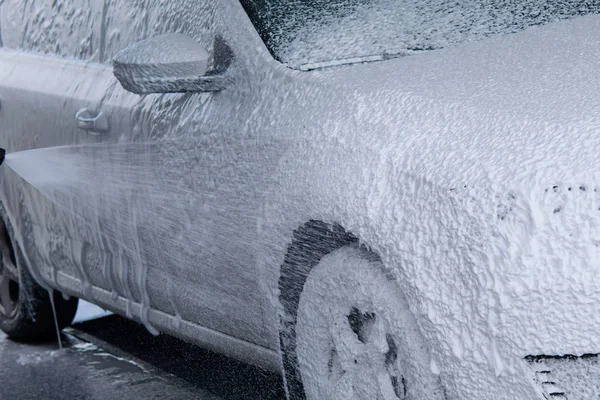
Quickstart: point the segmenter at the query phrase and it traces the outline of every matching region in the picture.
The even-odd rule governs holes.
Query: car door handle
[[[108,119],[105,114],[101,111],[96,114],[92,112],[86,108],[82,108],[77,112],[75,117],[77,126],[80,129],[84,130],[90,134],[94,135],[98,135],[109,131],[109,126]]]

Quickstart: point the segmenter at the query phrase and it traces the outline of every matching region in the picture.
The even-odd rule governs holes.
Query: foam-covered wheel
[[[0,220],[0,329],[13,339],[28,341],[35,341],[56,338],[56,327],[49,292],[34,281],[27,268],[19,268],[16,259],[14,248],[7,229],[4,222]],[[65,300],[60,293],[53,291],[53,297],[59,330],[71,324],[77,310],[78,298],[72,298]]]
[[[294,350],[297,363],[287,363],[283,368],[296,370],[286,372],[286,376],[297,376],[301,383],[293,388],[303,393],[289,393],[291,399],[324,400],[439,400],[445,398],[439,378],[430,371],[430,356],[414,317],[410,311],[396,279],[384,266],[376,255],[355,244],[349,244],[326,255],[309,271],[298,302],[295,326],[295,349],[283,348],[282,352]]]

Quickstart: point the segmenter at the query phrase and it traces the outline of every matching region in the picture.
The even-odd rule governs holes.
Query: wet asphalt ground
[[[141,325],[115,315],[111,315],[73,325],[62,333],[63,349],[59,349],[57,343],[24,344],[13,341],[0,332],[0,400],[30,400],[35,399],[54,400],[187,399],[212,400],[284,400],[281,377],[208,351],[166,335],[152,336]]]

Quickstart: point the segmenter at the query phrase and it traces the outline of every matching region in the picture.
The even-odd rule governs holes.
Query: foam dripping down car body
[[[14,0],[3,1],[1,15],[3,47],[0,51],[1,141],[15,158],[0,171],[3,214],[19,270],[30,271],[36,282],[72,296],[86,299],[144,323],[153,332],[166,332],[251,363],[282,372],[290,399],[503,399],[576,398],[579,389],[594,390],[593,367],[585,385],[571,385],[559,376],[552,356],[600,354],[598,252],[600,157],[597,62],[600,57],[600,19],[596,8],[531,1],[512,4],[510,11],[498,16],[494,3],[474,8],[452,2],[461,23],[451,23],[426,1],[407,4],[381,0],[350,6],[333,2],[150,1],[143,12],[131,1],[70,15],[69,4],[37,10],[76,16],[78,27],[105,20],[102,32],[122,32],[100,43],[101,34],[82,28],[76,41],[56,24],[50,36],[37,15]],[[13,22],[30,19],[27,30]],[[40,110],[35,118],[22,110]]]

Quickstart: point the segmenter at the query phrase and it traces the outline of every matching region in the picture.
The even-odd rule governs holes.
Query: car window
[[[117,52],[139,40],[164,33],[177,32],[188,34],[210,49],[212,45],[215,9],[213,0],[93,0],[0,0],[0,45],[11,48],[91,61],[109,63]]]
[[[102,14],[102,3],[98,1],[80,0],[59,1],[47,0],[5,0],[0,2],[0,32],[3,46],[8,48],[52,54],[64,57],[70,57],[85,60],[97,60],[99,55]]]
[[[107,4],[105,11],[105,26],[106,36],[103,53],[101,58],[102,62],[110,62],[119,51],[132,44],[145,38],[173,32],[183,33],[193,38],[210,50],[214,36],[214,26],[215,4],[214,0],[172,0],[168,1],[160,0],[106,0]]]
[[[240,0],[274,57],[293,68],[300,68],[304,65],[344,59],[371,57],[382,58],[399,56],[443,48],[467,41],[479,40],[488,37],[514,33],[530,27],[577,16],[600,12],[600,1],[594,0],[368,0]]]

